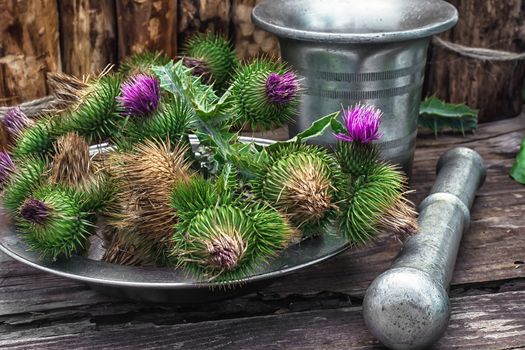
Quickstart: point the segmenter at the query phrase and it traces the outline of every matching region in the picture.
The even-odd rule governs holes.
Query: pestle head
[[[373,281],[366,293],[363,304],[364,319],[370,332],[386,346],[392,349],[423,349],[428,347],[439,339],[446,329],[449,317],[450,309],[448,296],[446,290],[426,273],[415,268],[400,267],[386,271]]]

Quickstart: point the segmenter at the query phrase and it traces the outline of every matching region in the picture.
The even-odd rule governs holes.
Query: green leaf
[[[334,117],[331,121],[331,126],[333,133],[337,134],[342,133],[344,133],[346,130],[342,123],[338,120],[335,118]]]
[[[228,91],[221,97],[217,96],[212,86],[208,86],[201,81],[200,77],[196,77],[192,74],[191,70],[183,65],[182,61],[178,60],[175,64],[171,62],[163,66],[153,66],[152,71],[156,74],[160,81],[161,88],[175,95],[183,96],[191,105],[194,111],[195,119],[191,124],[194,126],[194,130],[202,145],[209,147],[213,149],[215,165],[219,167],[223,165],[233,157],[233,152],[230,145],[238,138],[236,134],[229,132],[231,117],[226,114],[229,109],[229,98],[230,92]]]
[[[337,125],[337,121],[336,119],[339,114],[339,111],[332,113],[314,121],[309,128],[299,133],[293,138],[286,142],[300,142],[305,141],[309,139],[323,135],[327,129],[333,125]]]
[[[426,98],[421,104],[420,108],[418,124],[423,127],[431,129],[437,137],[438,132],[445,128],[449,128],[457,131],[461,131],[464,135],[466,130],[467,131],[477,130],[477,120],[478,112],[475,110],[463,104],[454,104],[446,103],[433,96]]]
[[[516,158],[516,160],[509,174],[516,181],[521,184],[525,184],[525,137],[522,141],[521,147]]]
[[[233,193],[237,188],[238,184],[237,173],[237,169],[231,164],[225,164],[221,171],[216,180],[215,185],[219,193]]]
[[[180,77],[174,74],[174,64],[170,61],[169,63],[163,66],[152,66],[151,69],[157,77],[159,79],[161,88],[174,94],[183,95],[183,91],[182,84]]]

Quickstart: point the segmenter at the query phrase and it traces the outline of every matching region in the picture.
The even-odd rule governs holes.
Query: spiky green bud
[[[168,139],[173,146],[180,143],[185,139],[195,120],[195,113],[190,103],[185,99],[179,96],[162,99],[160,106],[149,116],[144,118],[137,118],[131,121],[129,128],[129,136],[126,142],[134,143],[146,140],[154,140],[164,142]]]
[[[27,158],[16,163],[16,169],[7,182],[4,190],[2,194],[2,205],[12,213],[15,213],[24,200],[28,198],[38,186],[46,180],[46,172],[48,168],[46,161],[40,158]]]
[[[187,271],[200,278],[227,280],[238,279],[244,277],[251,272],[257,265],[262,263],[288,245],[295,233],[285,218],[275,210],[263,204],[243,204],[239,198],[232,197],[232,193],[229,188],[225,191],[223,183],[216,183],[196,177],[187,182],[174,187],[171,199],[172,208],[176,211],[179,219],[173,238],[173,244],[172,254],[178,265],[183,267]]]
[[[86,215],[81,211],[82,203],[81,197],[73,191],[55,187],[44,186],[36,190],[33,195],[22,203],[19,209],[17,224],[20,232],[24,235],[24,239],[31,249],[39,253],[42,258],[55,259],[59,256],[69,257],[74,253],[79,252],[86,247],[87,239],[91,232],[92,225],[85,219]]]
[[[298,100],[298,90],[299,86],[295,75],[283,64],[266,59],[258,59],[248,65],[240,67],[236,72],[232,88],[233,112],[239,126],[247,125],[255,129],[258,127],[265,129],[269,129],[281,126],[293,119],[297,112]]]
[[[417,232],[416,213],[413,208],[413,204],[406,199],[407,178],[398,168],[380,160],[380,154],[378,146],[370,142],[378,137],[378,131],[380,112],[372,107],[363,107],[358,105],[353,109],[348,111],[345,118],[347,133],[340,136],[342,141],[338,143],[335,153],[342,170],[346,176],[347,185],[343,187],[343,198],[338,216],[340,232],[354,244],[361,244],[373,238],[379,230],[386,229],[397,235],[413,234]]]
[[[265,167],[259,168],[257,176],[253,182],[253,186],[256,197],[267,202],[288,216],[293,224],[299,228],[306,235],[323,233],[323,227],[327,225],[333,215],[337,205],[337,194],[340,175],[339,167],[332,156],[320,147],[292,144],[286,147],[282,147],[270,153],[270,160]]]
[[[107,74],[90,83],[89,90],[74,109],[69,111],[64,118],[61,128],[62,133],[70,132],[74,131],[87,140],[89,144],[97,143],[111,139],[117,138],[125,124],[126,118],[121,115],[122,108],[116,98],[119,96],[122,79],[120,75]]]
[[[335,152],[337,160],[340,165],[343,172],[351,176],[356,178],[362,175],[368,174],[376,168],[379,157],[379,151],[376,145],[371,143],[365,144],[358,142],[338,142]]]
[[[197,212],[189,224],[177,226],[177,230],[173,237],[174,243],[173,254],[177,261],[177,264],[196,277],[212,280],[227,281],[234,281],[245,277],[261,264],[274,255],[288,244],[294,233],[283,217],[273,210],[268,208],[246,208],[228,205],[214,206]],[[186,228],[183,232],[180,227]]]
[[[53,152],[53,143],[58,135],[57,128],[57,118],[53,118],[48,116],[35,121],[32,125],[27,127],[21,131],[15,141],[15,145],[13,151],[13,156],[16,158],[21,158],[31,156],[40,156],[44,155],[47,156]]]
[[[189,65],[193,70],[195,74],[201,75],[208,70],[211,74],[211,80],[214,84],[217,90],[223,90],[230,77],[231,71],[238,66],[238,61],[234,49],[227,39],[219,35],[210,33],[206,34],[200,33],[189,39],[185,46],[184,55],[193,59]],[[197,59],[200,63],[195,62]],[[184,63],[188,64],[189,60]]]
[[[338,217],[340,231],[352,244],[361,244],[367,242],[383,229],[387,229],[397,234],[413,234],[417,232],[416,213],[412,208],[412,204],[404,198],[406,183],[406,179],[402,173],[394,167],[382,162],[377,162],[375,166],[367,167],[367,174],[348,178],[347,194],[341,202]]]
[[[143,51],[145,52],[135,54],[127,58],[122,61],[119,67],[119,73],[120,73],[126,76],[130,75],[143,73],[147,74],[151,74],[150,67],[156,65],[161,66],[165,65],[171,61],[171,59],[160,52]]]

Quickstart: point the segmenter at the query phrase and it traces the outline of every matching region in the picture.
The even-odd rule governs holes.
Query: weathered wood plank
[[[46,72],[61,71],[61,65],[59,43],[59,32],[57,4],[55,0],[36,0],[34,1],[0,1],[0,12],[2,16],[0,23],[0,70],[0,105],[12,105],[47,95],[49,91],[46,82]]]
[[[262,0],[233,0],[233,11],[232,20],[234,27],[234,32],[233,34],[236,51],[240,59],[249,60],[260,55],[272,56],[276,58],[280,56],[280,51],[278,39],[273,35],[256,27],[251,20],[251,12],[254,6]]]
[[[78,77],[100,71],[109,64],[117,62],[116,21],[115,4],[114,0],[99,1],[95,0],[83,0],[77,1],[59,0],[60,32],[61,52],[64,72]]]
[[[178,0],[178,38],[179,46],[184,45],[187,39],[196,33],[201,32],[209,32],[219,33],[227,37],[229,36],[230,28],[231,0]]]
[[[142,348],[213,349],[233,348],[238,349],[338,349],[346,348],[357,349],[381,349],[380,344],[368,333],[362,319],[361,309],[357,307],[328,310],[309,311],[256,317],[173,325],[163,325],[152,321],[145,323],[111,324],[111,322],[90,322],[86,320],[57,325],[45,325],[31,333],[14,334],[19,336],[0,341],[0,346],[16,349],[37,348],[63,348],[73,346],[78,349],[109,348],[117,347],[121,349]],[[517,291],[455,298],[451,299],[452,313],[450,323],[445,335],[433,349],[448,349],[452,348],[467,349],[478,347],[485,349],[510,349],[523,347],[525,336],[525,291]]]
[[[132,54],[142,52],[146,50],[156,51],[162,51],[167,55],[171,57],[175,56],[177,52],[177,0],[133,1],[135,0],[116,0],[117,19],[118,31],[118,55],[120,60]]]

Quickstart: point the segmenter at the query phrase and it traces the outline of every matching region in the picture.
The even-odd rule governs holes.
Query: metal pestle
[[[437,166],[437,178],[429,195],[420,203],[419,234],[408,239],[402,250],[390,268],[375,279],[369,287],[364,298],[363,309],[365,323],[373,335],[386,346],[393,349],[421,349],[426,348],[438,340],[446,329],[450,313],[450,306],[447,292],[450,284],[462,235],[470,223],[470,209],[474,200],[476,191],[484,181],[486,172],[482,159],[478,153],[468,148],[458,147],[448,151],[440,157]]]

